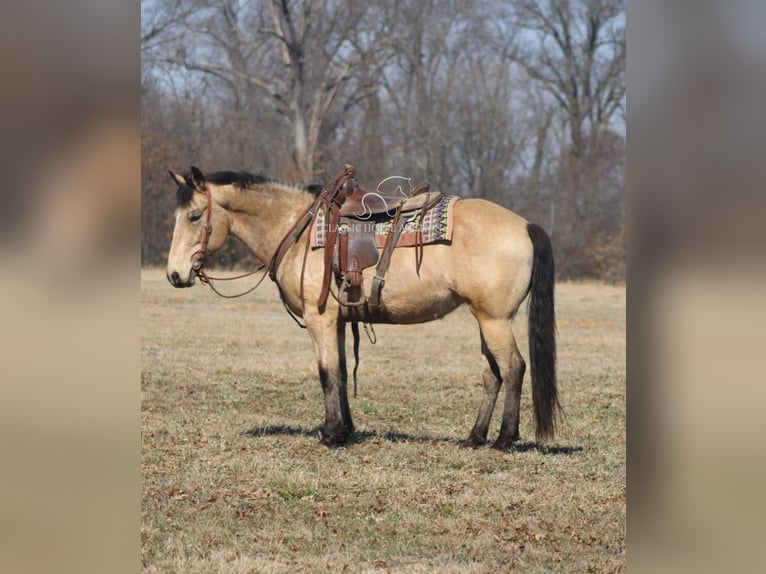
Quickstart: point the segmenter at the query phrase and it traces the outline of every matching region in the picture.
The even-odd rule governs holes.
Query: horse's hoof
[[[514,437],[510,439],[503,439],[499,438],[495,441],[491,447],[493,449],[501,452],[506,453],[510,452],[513,444],[519,437]]]
[[[319,442],[320,444],[329,448],[336,448],[345,446],[351,435],[351,431],[344,429],[331,431],[323,430],[319,430]]]
[[[472,435],[465,440],[460,443],[461,448],[467,448],[476,449],[484,445],[486,441]]]
[[[329,448],[336,448],[340,446],[337,441],[335,437],[323,435],[324,434],[320,433],[319,444]]]

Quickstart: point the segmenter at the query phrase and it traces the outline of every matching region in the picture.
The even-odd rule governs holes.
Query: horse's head
[[[213,187],[207,183],[199,168],[192,167],[189,175],[185,176],[170,172],[171,176],[178,186],[177,193],[178,204],[175,213],[175,226],[169,253],[166,275],[172,285],[179,288],[193,285],[196,272],[201,269],[208,257],[223,246],[229,234],[229,222],[224,209],[215,202],[212,197]]]

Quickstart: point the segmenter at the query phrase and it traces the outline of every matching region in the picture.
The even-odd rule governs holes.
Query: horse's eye
[[[194,223],[200,220],[202,216],[202,213],[198,213],[196,214],[191,214],[189,217],[189,221],[192,223]]]

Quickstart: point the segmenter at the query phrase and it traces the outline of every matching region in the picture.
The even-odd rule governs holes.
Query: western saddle
[[[320,209],[324,209],[325,223],[324,270],[322,288],[316,305],[323,306],[331,293],[355,320],[362,320],[369,314],[379,316],[384,313],[380,298],[391,257],[406,222],[414,217],[420,217],[420,224],[427,210],[435,205],[442,197],[441,192],[431,192],[428,182],[420,183],[407,195],[399,191],[394,194],[379,191],[372,192],[361,188],[355,179],[356,169],[347,163],[345,169],[328,184],[283,240],[269,266],[271,277],[275,280],[276,270],[283,257],[313,220]],[[375,238],[376,223],[391,221],[390,230],[380,254]],[[369,298],[365,296],[362,284],[362,271],[376,265]],[[418,274],[422,260],[422,236],[418,225],[416,244],[416,269]],[[333,273],[339,286],[338,296],[331,292],[330,285]]]

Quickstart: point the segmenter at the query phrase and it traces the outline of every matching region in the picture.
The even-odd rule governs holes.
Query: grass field
[[[359,395],[350,401],[357,433],[349,447],[332,451],[317,444],[317,432],[325,411],[309,336],[286,315],[270,282],[243,299],[224,300],[199,285],[182,291],[171,288],[160,270],[142,271],[142,557],[145,572],[203,573],[298,572],[621,572],[625,570],[626,477],[625,472],[625,288],[591,284],[557,284],[560,398],[566,414],[553,444],[534,444],[528,373],[522,401],[521,440],[514,451],[504,455],[488,448],[468,451],[457,446],[471,429],[482,395],[478,327],[465,308],[440,321],[418,326],[378,326],[378,344],[372,347],[363,335]],[[523,355],[527,358],[526,313],[520,313],[514,325]],[[490,441],[497,437],[500,407],[490,428]]]

